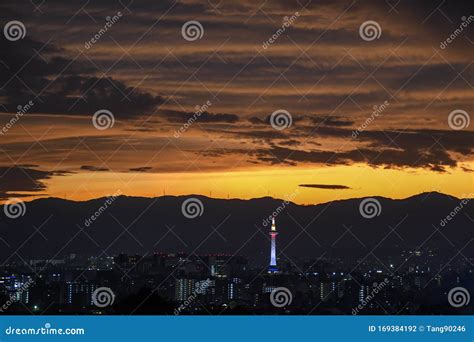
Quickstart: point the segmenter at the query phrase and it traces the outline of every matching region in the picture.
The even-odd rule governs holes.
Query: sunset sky
[[[119,192],[133,196],[150,196],[199,194],[219,198],[249,198],[271,196],[308,204],[362,196],[403,198],[425,191],[437,191],[461,197],[474,193],[474,122],[469,122],[474,112],[474,68],[473,64],[474,24],[471,1],[305,1],[219,1],[215,0],[151,1],[17,1],[0,5],[2,32],[0,43],[0,201],[15,198],[29,199],[52,196],[82,201]],[[5,28],[11,21],[19,21],[25,28],[23,39],[8,39]],[[97,129],[93,117],[100,110],[111,113],[114,125],[105,129]],[[379,26],[378,37],[366,38],[359,28],[370,20]],[[292,121],[288,127],[277,126],[271,117],[273,112]],[[189,37],[185,27],[192,20],[199,36]],[[31,103],[23,116],[15,112]],[[98,32],[114,19],[105,32]]]

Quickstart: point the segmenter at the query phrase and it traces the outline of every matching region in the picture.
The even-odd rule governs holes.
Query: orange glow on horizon
[[[300,168],[282,167],[267,168],[250,171],[186,173],[146,173],[84,172],[50,179],[45,182],[48,187],[47,194],[39,194],[34,197],[26,197],[25,201],[40,197],[55,197],[81,201],[111,195],[120,191],[124,196],[157,197],[164,195],[187,195],[194,194],[223,199],[231,198],[248,199],[268,196],[286,200],[299,204],[318,204],[343,199],[373,196],[380,196],[397,199],[405,198],[423,192],[436,191],[462,198],[474,193],[474,177],[469,173],[457,168],[444,173],[415,169],[397,170],[371,167],[361,164],[349,166],[313,167]],[[350,189],[324,189],[300,187],[301,184],[344,185]]]

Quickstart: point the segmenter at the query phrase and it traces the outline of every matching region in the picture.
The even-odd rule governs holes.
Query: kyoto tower
[[[276,259],[276,237],[278,233],[276,230],[275,220],[273,217],[272,222],[271,230],[269,233],[271,237],[271,247],[270,264],[268,268],[268,273],[277,273],[278,269]]]

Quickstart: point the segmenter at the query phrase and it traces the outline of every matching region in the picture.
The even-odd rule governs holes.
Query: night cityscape
[[[0,292],[1,314],[66,315],[383,315],[455,315],[472,314],[473,310],[469,289],[474,285],[471,220],[474,208],[470,198],[461,199],[434,192],[417,195],[400,201],[382,198],[353,199],[311,206],[301,206],[291,202],[267,197],[247,201],[217,199],[201,196],[133,198],[117,194],[81,203],[56,199],[39,199],[22,206],[2,206],[8,216],[1,224],[5,229],[1,241],[6,248],[0,250]]]
[[[447,295],[450,289],[459,285],[461,278],[464,284],[474,284],[473,259],[457,262],[455,266],[443,267],[443,262],[429,249],[406,251],[398,257],[387,260],[388,270],[377,261],[361,260],[346,261],[333,259],[278,261],[278,270],[253,267],[248,259],[240,256],[224,255],[187,255],[183,253],[155,253],[149,256],[120,254],[113,257],[83,257],[72,254],[63,259],[47,260],[33,260],[2,266],[0,280],[2,301],[10,304],[7,310],[8,314],[133,314],[188,315],[229,314],[233,315],[252,314],[310,314],[314,315],[373,314],[459,314],[472,313],[472,305],[459,310],[448,304]],[[113,299],[109,298],[106,307],[97,307],[92,298],[94,291],[102,286],[113,290]],[[283,307],[272,305],[270,295],[275,289],[281,287],[288,289],[291,301],[287,297]]]

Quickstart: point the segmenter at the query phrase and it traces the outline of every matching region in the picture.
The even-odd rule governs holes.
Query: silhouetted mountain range
[[[52,198],[38,199],[26,204],[26,214],[20,218],[10,219],[6,217],[2,206],[0,214],[0,263],[10,262],[14,258],[35,259],[61,258],[71,253],[84,255],[109,256],[119,253],[184,252],[200,254],[223,253],[244,255],[261,264],[268,262],[270,225],[264,226],[263,220],[283,207],[276,219],[278,232],[277,245],[280,258],[290,257],[317,258],[322,257],[361,257],[372,251],[376,256],[400,255],[402,250],[413,249],[421,245],[450,256],[460,250],[468,257],[472,257],[474,249],[469,245],[474,237],[474,202],[432,192],[398,200],[379,197],[374,197],[381,205],[380,215],[370,219],[362,217],[358,207],[363,199],[342,200],[316,205],[283,204],[282,200],[267,197],[248,200],[230,199],[215,199],[197,195],[148,198],[120,196],[87,227],[84,222],[103,206],[107,197],[81,202]],[[181,208],[184,200],[197,197],[203,204],[203,214],[193,219],[184,217]],[[449,213],[454,213],[453,218],[446,222]]]

